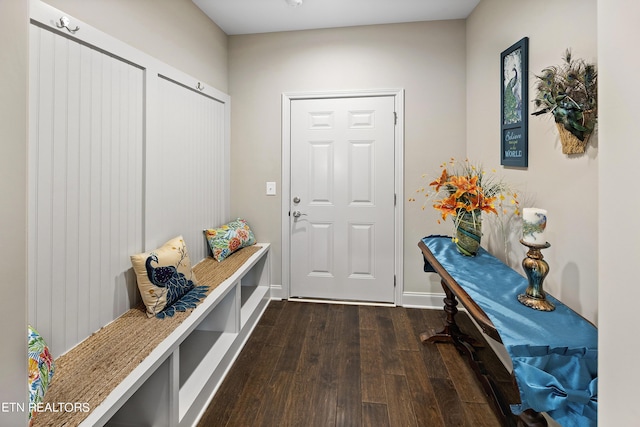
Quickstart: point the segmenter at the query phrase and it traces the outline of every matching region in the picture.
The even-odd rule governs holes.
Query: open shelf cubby
[[[218,366],[238,335],[238,309],[237,286],[232,286],[226,295],[216,306],[197,326],[182,343],[179,348],[179,397],[180,419],[182,419],[187,411],[204,388],[211,374],[213,368]]]
[[[170,427],[171,411],[171,402],[175,400],[170,382],[173,358],[169,357],[156,369],[142,385],[126,402],[107,423],[106,426],[113,427],[130,427],[146,425],[151,426],[166,427]]]

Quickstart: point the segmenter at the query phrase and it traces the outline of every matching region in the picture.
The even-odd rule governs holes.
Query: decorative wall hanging
[[[536,75],[537,83],[536,87],[537,93],[534,103],[539,110],[531,114],[536,116],[547,113],[552,114],[560,135],[563,154],[570,154],[583,153],[589,138],[593,131],[597,122],[597,72],[595,64],[586,63],[583,59],[573,59],[570,49],[566,49],[563,59],[563,63],[558,66],[550,66],[543,69],[541,75]]]
[[[501,166],[528,167],[528,161],[528,37],[525,37],[501,53]]]

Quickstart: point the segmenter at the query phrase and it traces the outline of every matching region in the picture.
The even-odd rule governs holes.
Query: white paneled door
[[[394,97],[390,96],[292,100],[291,105],[291,161],[290,196],[290,297],[394,303],[395,244],[395,185],[394,181],[395,127]]]

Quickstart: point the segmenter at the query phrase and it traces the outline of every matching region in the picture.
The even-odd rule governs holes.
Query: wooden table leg
[[[474,347],[479,348],[484,347],[484,345],[468,335],[462,332],[456,322],[455,317],[458,312],[457,306],[458,302],[454,293],[449,288],[444,281],[440,281],[445,293],[444,306],[444,310],[446,314],[445,325],[443,330],[433,335],[428,332],[422,332],[419,336],[423,344],[430,343],[455,343],[456,340],[467,343]]]
[[[516,419],[511,412],[509,405],[497,386],[486,370],[483,363],[477,356],[475,348],[485,347],[484,345],[461,331],[455,320],[458,302],[455,295],[448,287],[444,281],[441,282],[446,296],[444,300],[444,310],[446,314],[445,325],[442,331],[432,335],[428,332],[421,333],[420,338],[423,344],[434,343],[452,343],[461,354],[465,355],[469,363],[486,394],[489,396],[495,412],[503,426],[510,427],[516,425]],[[530,409],[523,412],[517,419],[517,427],[547,427],[547,420],[540,414]]]

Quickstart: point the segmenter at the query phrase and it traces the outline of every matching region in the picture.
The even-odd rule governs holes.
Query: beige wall
[[[534,97],[534,74],[539,73],[545,66],[559,64],[564,50],[570,47],[575,56],[597,63],[596,34],[596,0],[548,0],[509,2],[501,0],[482,0],[467,21],[467,138],[468,156],[488,164],[499,164],[500,134],[500,53],[525,36],[529,37],[529,77],[530,99]],[[546,235],[551,247],[542,252],[551,267],[544,285],[546,289],[593,322],[598,322],[598,202],[599,138],[597,134],[592,137],[585,155],[562,155],[558,134],[551,116],[529,116],[529,168],[500,168],[506,179],[521,189],[522,206],[547,209],[549,220]],[[525,248],[518,242],[519,236],[512,236],[510,242],[512,253],[517,255],[510,259],[513,268],[519,271]],[[497,248],[501,239],[486,242]],[[487,229],[489,237],[496,233]],[[535,111],[530,103],[530,112]]]
[[[0,355],[0,403],[24,403],[27,392],[27,361],[26,342],[27,306],[26,301],[27,291],[26,228],[27,213],[26,200],[27,176],[26,172],[27,146],[27,133],[28,19],[28,7],[26,2],[0,1],[0,14],[5,22],[0,27],[1,46],[0,51],[0,146],[2,150],[0,158],[0,238],[4,243],[0,250],[0,269],[2,276],[0,283],[0,294],[3,298]],[[26,425],[26,412],[7,412],[3,410],[0,414],[0,425],[15,426]]]
[[[420,174],[437,168],[440,163],[451,156],[463,156],[465,151],[465,22],[460,20],[263,34],[229,37],[229,92],[232,98],[232,139],[231,196],[232,216],[243,216],[249,220],[259,240],[273,242],[272,273],[274,283],[281,284],[281,192],[275,197],[265,195],[265,181],[276,181],[281,189],[281,94],[286,92],[400,88],[405,89],[405,193],[413,192],[420,184]],[[406,291],[442,292],[438,284],[431,286],[422,270],[421,257],[416,246],[421,236],[438,231],[434,213],[424,214],[415,203],[405,206],[405,263],[404,267],[405,287]]]
[[[638,293],[638,275],[640,226],[632,219],[640,208],[640,199],[628,188],[637,180],[640,158],[640,145],[638,141],[638,110],[636,105],[640,95],[637,79],[640,62],[635,45],[640,38],[638,19],[640,15],[640,2],[630,2],[623,0],[599,0],[598,5],[598,42],[600,126],[599,227],[599,354],[599,425],[604,426],[636,426],[640,417],[640,408],[637,401],[640,378],[640,365],[636,362],[640,347],[635,330],[637,319],[635,304]]]
[[[190,0],[44,0],[45,2],[130,45],[224,92],[228,92],[227,59],[227,35],[216,25]]]

